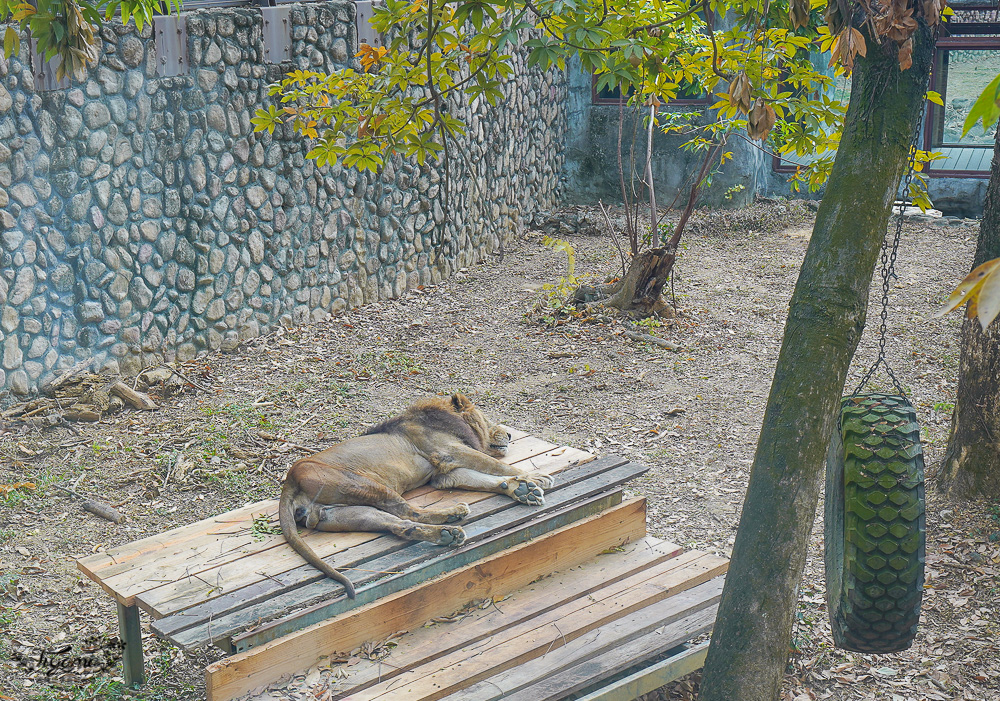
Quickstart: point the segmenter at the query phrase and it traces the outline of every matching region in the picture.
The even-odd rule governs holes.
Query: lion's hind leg
[[[386,532],[408,540],[423,541],[445,546],[457,546],[463,543],[466,536],[462,528],[456,526],[432,525],[400,518],[372,506],[335,506],[319,508],[316,529],[327,532]]]
[[[318,506],[334,505],[345,506],[369,506],[392,515],[402,520],[435,525],[454,523],[466,517],[470,512],[468,505],[461,503],[441,508],[424,508],[415,506],[402,497],[397,491],[365,475],[342,470],[338,475],[338,480],[335,495],[327,495],[327,500],[319,499]]]

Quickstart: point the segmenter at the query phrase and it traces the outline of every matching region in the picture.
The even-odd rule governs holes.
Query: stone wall
[[[396,158],[377,177],[335,167],[318,168],[304,157],[308,145],[292,133],[254,134],[249,120],[257,107],[268,103],[267,86],[293,67],[326,70],[348,63],[355,52],[354,4],[347,1],[291,6],[291,63],[265,64],[260,11],[248,8],[187,13],[188,74],[160,79],[150,27],[104,27],[102,57],[85,82],[63,89],[35,92],[24,41],[21,56],[0,64],[0,390],[28,393],[54,375],[83,361],[129,373],[161,360],[189,359],[211,349],[229,349],[282,323],[299,324],[436,281],[496,250],[523,218],[557,203],[566,130],[564,76],[527,71],[521,54],[509,99],[500,109],[457,101],[450,110],[468,121],[469,133],[454,146],[447,193],[442,170]]]

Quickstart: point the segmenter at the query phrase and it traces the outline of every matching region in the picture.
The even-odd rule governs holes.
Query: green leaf
[[[976,122],[981,120],[985,132],[1000,118],[1000,74],[998,74],[987,86],[974,104],[965,120],[962,133],[963,137],[972,129]]]
[[[943,107],[944,103],[941,94],[935,91],[928,90],[926,94],[926,98],[931,102],[938,105]]]

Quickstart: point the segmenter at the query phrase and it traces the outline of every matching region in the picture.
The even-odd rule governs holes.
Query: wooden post
[[[123,645],[123,676],[127,687],[134,688],[143,685],[145,681],[142,641],[138,609],[136,605],[128,606],[119,603],[117,604],[120,635]]]

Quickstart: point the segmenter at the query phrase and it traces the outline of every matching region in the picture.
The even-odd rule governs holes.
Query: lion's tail
[[[298,532],[294,516],[294,499],[297,489],[296,485],[286,480],[283,486],[279,503],[279,520],[282,532],[289,545],[309,563],[331,578],[341,583],[345,588],[347,595],[351,599],[355,598],[355,590],[353,584],[348,578],[319,557],[301,537]]]

